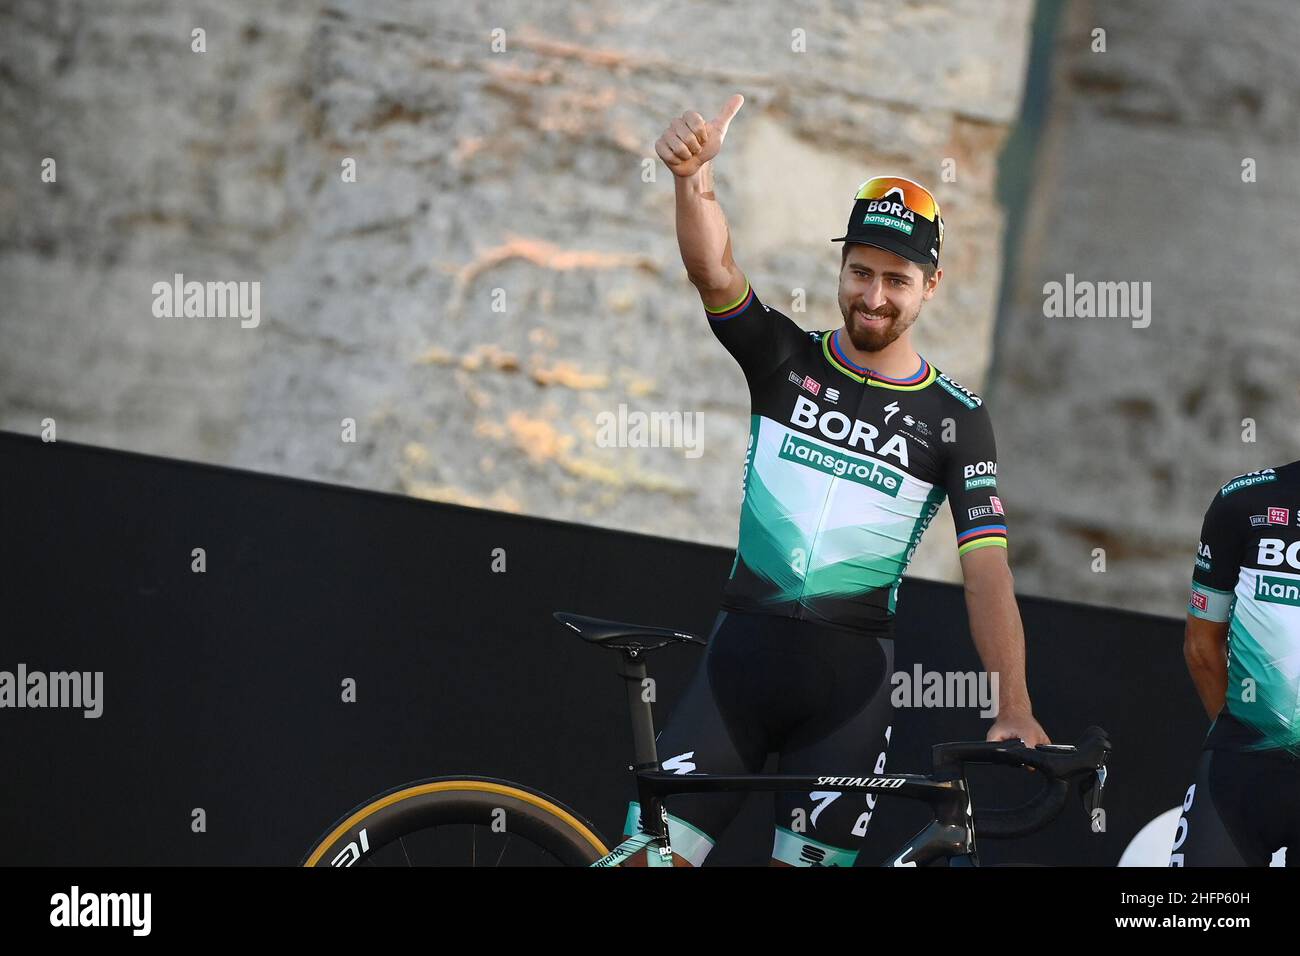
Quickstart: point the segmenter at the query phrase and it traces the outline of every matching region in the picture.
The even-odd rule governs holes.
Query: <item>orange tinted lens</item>
[[[862,184],[855,199],[884,199],[892,193],[896,199],[901,193],[901,201],[907,208],[933,222],[939,214],[939,207],[931,194],[921,186],[909,180],[897,177],[878,177]]]

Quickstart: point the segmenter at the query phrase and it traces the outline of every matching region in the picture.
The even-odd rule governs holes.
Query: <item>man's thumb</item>
[[[740,109],[744,102],[744,97],[737,93],[728,100],[714,121],[714,125],[718,128],[721,135],[725,136],[730,123]]]

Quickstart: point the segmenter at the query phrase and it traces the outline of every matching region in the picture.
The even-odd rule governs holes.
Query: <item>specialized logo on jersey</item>
[[[1263,575],[1259,575],[1256,582],[1255,598],[1263,602],[1300,607],[1300,582],[1292,578],[1280,578]]]
[[[880,431],[868,423],[854,419],[837,410],[830,410],[822,413],[816,403],[799,394],[790,417],[790,423],[805,430],[814,428],[831,441],[845,441],[849,447],[859,447],[864,451],[882,458],[895,457],[904,469],[909,463],[907,442],[903,436],[896,434],[892,436],[877,450],[874,443]]]
[[[1220,491],[1220,496],[1225,497],[1243,488],[1251,487],[1260,484],[1272,482],[1278,480],[1274,468],[1269,468],[1239,476],[1223,486]]]
[[[897,401],[893,401],[883,407],[886,412],[885,419],[885,423],[888,424],[893,415],[900,411],[900,409]]]
[[[982,405],[982,400],[968,389],[957,383],[944,373],[940,373],[936,380],[938,384],[969,408],[974,409]]]

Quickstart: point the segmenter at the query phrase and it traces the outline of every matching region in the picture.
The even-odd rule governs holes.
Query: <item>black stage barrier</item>
[[[466,771],[536,786],[588,816],[610,840],[618,839],[631,789],[627,704],[612,653],[588,646],[549,617],[557,609],[708,633],[734,552],[726,549],[94,447],[0,432],[0,672],[102,672],[98,718],[72,708],[1,708],[0,863],[21,865],[294,864],[326,826],[367,796],[409,780]],[[1113,866],[1138,828],[1182,801],[1207,724],[1184,668],[1179,620],[1022,596],[1031,690],[1039,720],[1057,742],[1068,742],[1095,722],[1113,739],[1105,833],[1093,833],[1077,800],[1046,831],[1024,840],[981,843],[982,859]],[[908,578],[900,589],[896,672],[977,670],[960,586]],[[928,771],[929,745],[940,740],[981,739],[989,725],[972,709],[918,707],[896,712],[888,770]],[[719,864],[763,863],[771,848],[771,796],[755,793],[709,860]],[[926,821],[923,807],[881,799],[860,864],[876,863]],[[696,663],[700,649],[674,646],[651,655],[661,725]],[[1032,792],[1031,774],[980,768],[973,778],[977,803],[1011,803]],[[343,701],[346,680],[355,681],[356,702]],[[202,549],[207,570],[194,572],[195,549]]]

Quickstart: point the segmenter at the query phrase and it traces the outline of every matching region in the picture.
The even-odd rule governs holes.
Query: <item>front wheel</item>
[[[436,777],[405,784],[365,801],[330,827],[305,856],[301,865],[344,867],[357,865],[438,866],[468,866],[589,865],[609,853],[605,842],[592,825],[563,804],[534,789],[493,777]]]

